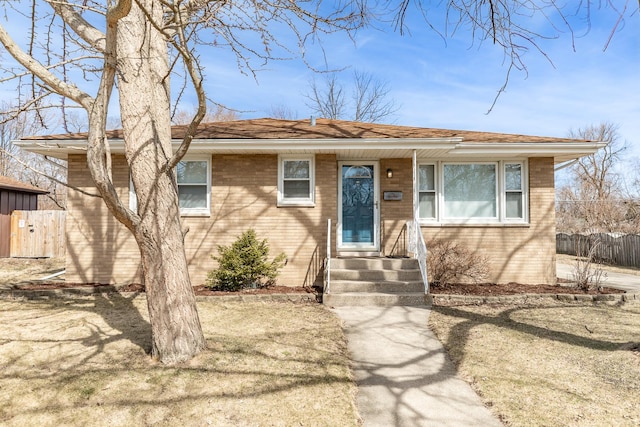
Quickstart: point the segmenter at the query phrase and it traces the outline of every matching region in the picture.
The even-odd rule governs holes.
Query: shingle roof
[[[572,139],[486,132],[413,127],[326,119],[317,119],[312,127],[310,120],[287,120],[263,118],[236,121],[201,123],[196,133],[195,139],[322,139],[362,139],[378,138],[382,139],[405,138],[462,138],[465,143],[478,142],[541,143],[560,142],[564,143],[576,141]],[[87,133],[75,133],[71,134],[25,137],[22,140],[82,140],[87,138]],[[184,125],[172,126],[172,138],[177,139],[182,139],[187,129]],[[122,130],[114,130],[107,133],[108,138],[115,139],[123,139]]]
[[[48,193],[48,191],[40,189],[34,186],[13,179],[5,176],[0,176],[0,188],[5,189],[14,190],[31,193],[44,194]]]

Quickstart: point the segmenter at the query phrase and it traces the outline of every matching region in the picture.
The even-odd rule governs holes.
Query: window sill
[[[180,216],[181,218],[186,217],[209,217],[212,215],[208,212],[180,212]]]
[[[420,221],[420,227],[441,228],[510,228],[530,228],[531,224],[527,222],[456,222],[440,223],[436,222]]]
[[[278,208],[297,207],[303,207],[312,208],[316,207],[314,202],[278,202],[277,205]]]

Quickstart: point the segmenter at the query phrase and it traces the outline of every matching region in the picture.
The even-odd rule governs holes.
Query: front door
[[[340,175],[339,192],[338,250],[345,251],[372,252],[379,252],[379,243],[378,176],[378,162],[346,162],[339,162]]]

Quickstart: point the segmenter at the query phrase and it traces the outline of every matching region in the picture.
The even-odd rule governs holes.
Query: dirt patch
[[[505,295],[532,294],[589,294],[593,295],[600,294],[615,294],[624,293],[625,291],[606,287],[599,290],[584,291],[576,287],[563,284],[555,285],[528,285],[516,283],[496,284],[485,283],[483,284],[453,284],[441,286],[437,285],[430,286],[430,293],[435,294],[462,295],[484,296]]]

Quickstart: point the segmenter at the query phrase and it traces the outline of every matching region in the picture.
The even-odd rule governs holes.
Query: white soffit
[[[414,139],[410,138],[384,139],[353,139],[337,138],[335,139],[275,139],[271,140],[241,139],[200,139],[192,141],[189,152],[193,154],[215,153],[220,154],[244,154],[248,153],[263,154],[271,153],[276,154],[336,154],[338,159],[375,158],[411,158],[415,149],[419,159],[485,159],[541,157],[554,157],[557,164],[569,160],[592,154],[599,149],[605,147],[607,143],[577,141],[570,143],[506,143],[462,142],[462,138],[444,138]],[[14,142],[18,146],[28,151],[44,155],[65,159],[70,154],[82,154],[86,152],[86,140],[19,140]],[[124,139],[110,140],[111,153],[124,154]],[[181,140],[174,140],[173,145],[176,149],[180,144]]]

